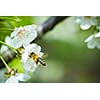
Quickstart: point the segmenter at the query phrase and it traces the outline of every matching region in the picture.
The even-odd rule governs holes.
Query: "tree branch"
[[[57,24],[61,22],[68,17],[66,16],[53,16],[51,17],[45,21],[45,22],[39,25],[37,30],[38,32],[38,38],[40,38],[49,31],[53,29]],[[13,52],[8,49],[8,51],[4,52],[3,57],[7,63],[9,62],[16,56],[14,52]],[[4,66],[3,62],[0,60],[0,68],[3,68]]]
[[[69,16],[53,16],[51,17],[43,23],[39,25],[37,30],[38,32],[38,37],[41,37],[49,31],[53,29],[59,22],[61,22]]]

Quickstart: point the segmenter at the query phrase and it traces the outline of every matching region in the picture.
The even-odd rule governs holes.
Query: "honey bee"
[[[41,64],[44,66],[46,66],[46,62],[42,59],[44,58],[41,58],[36,54],[33,52],[28,56],[31,57],[36,63],[36,64],[40,63]]]

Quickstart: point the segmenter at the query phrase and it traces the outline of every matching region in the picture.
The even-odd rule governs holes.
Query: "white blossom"
[[[99,50],[100,48],[100,32],[97,33],[92,35],[88,37],[85,41],[87,43],[87,47],[91,49],[94,49],[96,46]]]
[[[7,46],[3,45],[2,45],[0,50],[0,54],[6,59],[4,60],[8,60],[9,58],[13,58],[13,54],[12,56],[13,52],[11,52]],[[9,45],[10,47],[11,45],[11,38],[8,36],[6,36],[5,41],[5,43]]]
[[[8,50],[8,47],[3,45],[2,44],[0,51],[1,55],[2,54]],[[6,36],[5,39],[5,43],[8,43],[6,44],[11,45],[11,38],[8,36]]]
[[[30,78],[30,76],[26,74],[20,73],[16,73],[15,75],[11,75],[9,79],[8,77],[8,80],[4,83],[19,83],[19,81],[21,81],[25,82],[29,80]]]
[[[36,25],[29,25],[22,27],[22,26],[18,28],[15,28],[13,32],[11,33],[12,43],[13,47],[17,48],[16,49],[22,46],[24,47],[30,44],[30,42],[32,42],[37,36]]]
[[[93,25],[97,25],[97,20],[95,16],[78,16],[80,17],[76,17],[76,23],[80,24],[80,28],[83,30],[87,30],[88,29]]]
[[[32,43],[34,44],[30,44],[29,46],[25,47],[25,51],[24,52],[22,55],[22,60],[23,66],[25,70],[30,72],[34,72],[37,67],[39,63],[36,63],[37,58],[40,57],[40,59],[43,55],[43,53],[41,51],[41,47],[36,44]],[[36,54],[36,56],[33,56],[32,58],[32,53]]]

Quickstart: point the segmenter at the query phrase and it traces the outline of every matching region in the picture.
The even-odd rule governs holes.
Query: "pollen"
[[[22,36],[25,32],[25,29],[21,30],[17,33],[18,36]]]
[[[19,51],[17,52],[21,54],[24,53],[24,49],[25,48],[21,47],[17,49]]]

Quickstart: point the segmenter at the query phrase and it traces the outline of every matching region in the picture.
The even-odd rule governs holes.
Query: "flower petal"
[[[33,30],[31,29],[35,30],[37,27],[37,26],[33,24],[31,25],[24,26],[24,29],[29,30]]]
[[[8,45],[11,45],[11,38],[8,36],[6,36],[5,41]]]
[[[37,55],[41,58],[42,57],[44,53],[42,52],[41,52]]]
[[[12,40],[12,44],[11,45],[16,48],[18,48],[22,46],[22,44],[21,39],[16,36],[16,38],[15,36]]]
[[[25,43],[29,42],[27,43],[29,43],[33,41],[37,36],[37,32],[34,30],[29,30],[31,31],[27,31],[25,34],[25,40],[26,38]]]
[[[86,30],[90,28],[91,26],[91,24],[86,23],[82,23],[80,26],[82,30]]]
[[[11,38],[16,36],[19,31],[24,29],[23,28],[22,26],[18,28],[15,28],[13,32],[11,34]]]
[[[96,47],[97,43],[96,41],[89,41],[87,44],[88,48],[93,49]]]
[[[0,50],[1,54],[2,54],[8,50],[8,47],[3,45],[2,45]],[[8,36],[6,36],[5,41],[8,45],[11,45],[11,38]]]
[[[94,35],[92,35],[88,37],[84,42],[88,42],[92,40],[94,37]]]
[[[24,81],[24,82],[29,80],[31,77],[29,75],[21,73],[17,73],[15,76],[16,79],[20,81]]]
[[[23,45],[26,46],[31,42],[37,37],[37,31],[36,30],[37,26],[35,25],[28,25],[23,27],[25,30],[24,38]]]
[[[13,76],[12,76],[9,78],[8,79],[5,83],[18,83],[18,80]]]
[[[34,61],[34,59],[33,61],[30,57],[26,62],[23,62],[23,69],[24,67],[25,71],[34,72],[37,67],[36,63]]]
[[[32,53],[33,52],[37,54],[39,54],[41,50],[41,47],[37,45],[32,49]]]
[[[0,51],[1,55],[2,54],[8,50],[8,48],[6,46],[2,45]]]
[[[100,33],[99,31],[96,35],[95,33],[95,37],[98,38],[100,37]]]
[[[25,47],[25,52],[31,53],[33,49],[34,48],[35,48],[37,44],[33,43],[31,44],[30,45]]]
[[[27,56],[29,56],[28,53],[29,52],[26,52],[22,54],[22,62],[26,62],[29,57]]]

